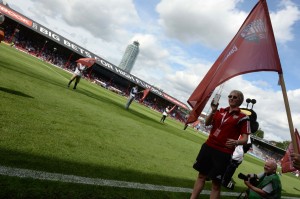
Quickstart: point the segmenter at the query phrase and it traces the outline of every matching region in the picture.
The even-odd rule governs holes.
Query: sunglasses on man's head
[[[228,98],[231,99],[237,99],[238,97],[237,96],[229,95]]]

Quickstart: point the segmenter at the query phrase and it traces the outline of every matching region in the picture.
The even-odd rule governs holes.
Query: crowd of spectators
[[[280,160],[281,160],[283,156],[282,155],[277,153],[272,150],[261,146],[257,144],[253,144],[252,147],[251,154],[264,160],[270,158],[274,159],[278,162],[280,162]]]

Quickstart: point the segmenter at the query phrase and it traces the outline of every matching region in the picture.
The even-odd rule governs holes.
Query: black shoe
[[[231,181],[226,184],[223,182],[222,183],[223,186],[228,189],[233,190],[234,190],[235,184],[235,183]]]

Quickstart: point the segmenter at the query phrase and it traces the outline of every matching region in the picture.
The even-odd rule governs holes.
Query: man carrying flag
[[[262,71],[274,71],[278,73],[280,85],[282,89],[283,97],[285,104],[288,122],[293,145],[297,154],[299,153],[297,150],[294,135],[294,130],[284,81],[283,74],[274,35],[270,17],[266,0],[259,0],[259,2],[255,5],[237,33],[218,58],[191,95],[188,100],[189,105],[193,108],[186,122],[186,125],[197,120],[210,98],[216,87],[222,84],[226,81],[236,76],[248,73]],[[195,199],[202,190],[207,172],[201,166],[198,178],[195,183],[191,198],[191,199]],[[220,185],[213,181],[211,194],[210,198],[220,199]],[[216,126],[211,131],[208,141],[212,136],[221,134],[222,130]],[[202,163],[206,163],[203,157],[209,158],[209,156],[205,156],[200,152],[197,161],[202,159]],[[298,166],[298,155],[293,155],[295,161],[294,165]],[[212,106],[213,111],[212,115],[218,114],[218,111],[214,113],[217,108]],[[231,139],[222,149],[228,149]],[[213,118],[216,119],[217,116],[208,116],[208,122]],[[201,148],[206,148],[205,143]],[[218,146],[216,141],[216,147],[220,147],[220,145]],[[242,131],[241,134],[246,133]]]
[[[139,93],[138,88],[138,87],[136,84],[131,90],[129,95],[128,100],[125,106],[125,109],[128,110],[130,105],[131,105],[132,101],[135,99],[136,95],[137,94],[142,92],[144,91],[140,91]]]
[[[283,74],[274,35],[270,17],[266,0],[259,0],[246,19],[237,33],[218,58],[205,76],[191,95],[188,100],[189,105],[193,108],[189,115],[189,117],[186,122],[185,129],[189,123],[196,121],[210,98],[216,87],[233,77],[248,73],[262,71],[273,71],[278,72],[279,78],[279,83],[281,87],[286,110],[290,133],[293,146],[296,148],[293,123],[283,76]]]
[[[172,107],[168,106],[164,109],[162,116],[162,119],[161,117],[160,122],[164,123],[164,122],[166,118],[170,112],[170,108]]]
[[[78,62],[74,73],[68,84],[68,86],[69,88],[71,84],[75,79],[75,83],[73,89],[75,90],[77,86],[77,85],[80,81],[81,78],[83,74],[83,71],[87,68],[84,65]]]
[[[70,80],[68,84],[68,87],[70,87],[71,83],[75,80],[76,80],[74,85],[73,89],[76,89],[78,83],[79,83],[84,71],[89,67],[91,67],[96,61],[96,59],[92,58],[81,58],[77,60],[76,59],[77,65],[74,74]]]
[[[164,109],[162,117],[160,121],[160,122],[164,123],[165,120],[168,115],[173,111],[176,106],[175,104],[171,109],[171,106],[168,106]]]
[[[149,93],[151,89],[152,88],[148,88],[142,91],[143,93],[143,95],[141,99],[140,98],[140,103],[144,103],[143,102]]]
[[[211,199],[216,199],[220,198],[221,186],[221,182],[224,176],[227,167],[230,163],[231,157],[236,147],[247,143],[250,132],[250,125],[248,116],[241,112],[239,106],[243,103],[244,97],[242,92],[237,90],[232,90],[228,96],[228,101],[229,105],[228,107],[217,110],[218,104],[211,103],[212,112],[206,117],[205,126],[212,126],[209,137],[202,146],[194,164],[193,168],[199,172],[196,180],[194,186],[190,199],[197,199],[205,184],[206,179],[208,178],[212,180],[212,188],[210,196]]]

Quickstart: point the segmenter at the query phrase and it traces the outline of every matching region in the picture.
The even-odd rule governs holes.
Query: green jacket
[[[281,186],[281,182],[278,175],[276,173],[268,176],[264,175],[260,178],[257,186],[255,187],[262,189],[267,185],[270,183],[272,183],[273,191],[265,197],[260,196],[259,194],[250,189],[249,195],[249,199],[263,199],[261,198],[270,199],[280,199],[281,197],[281,192],[282,188]]]

